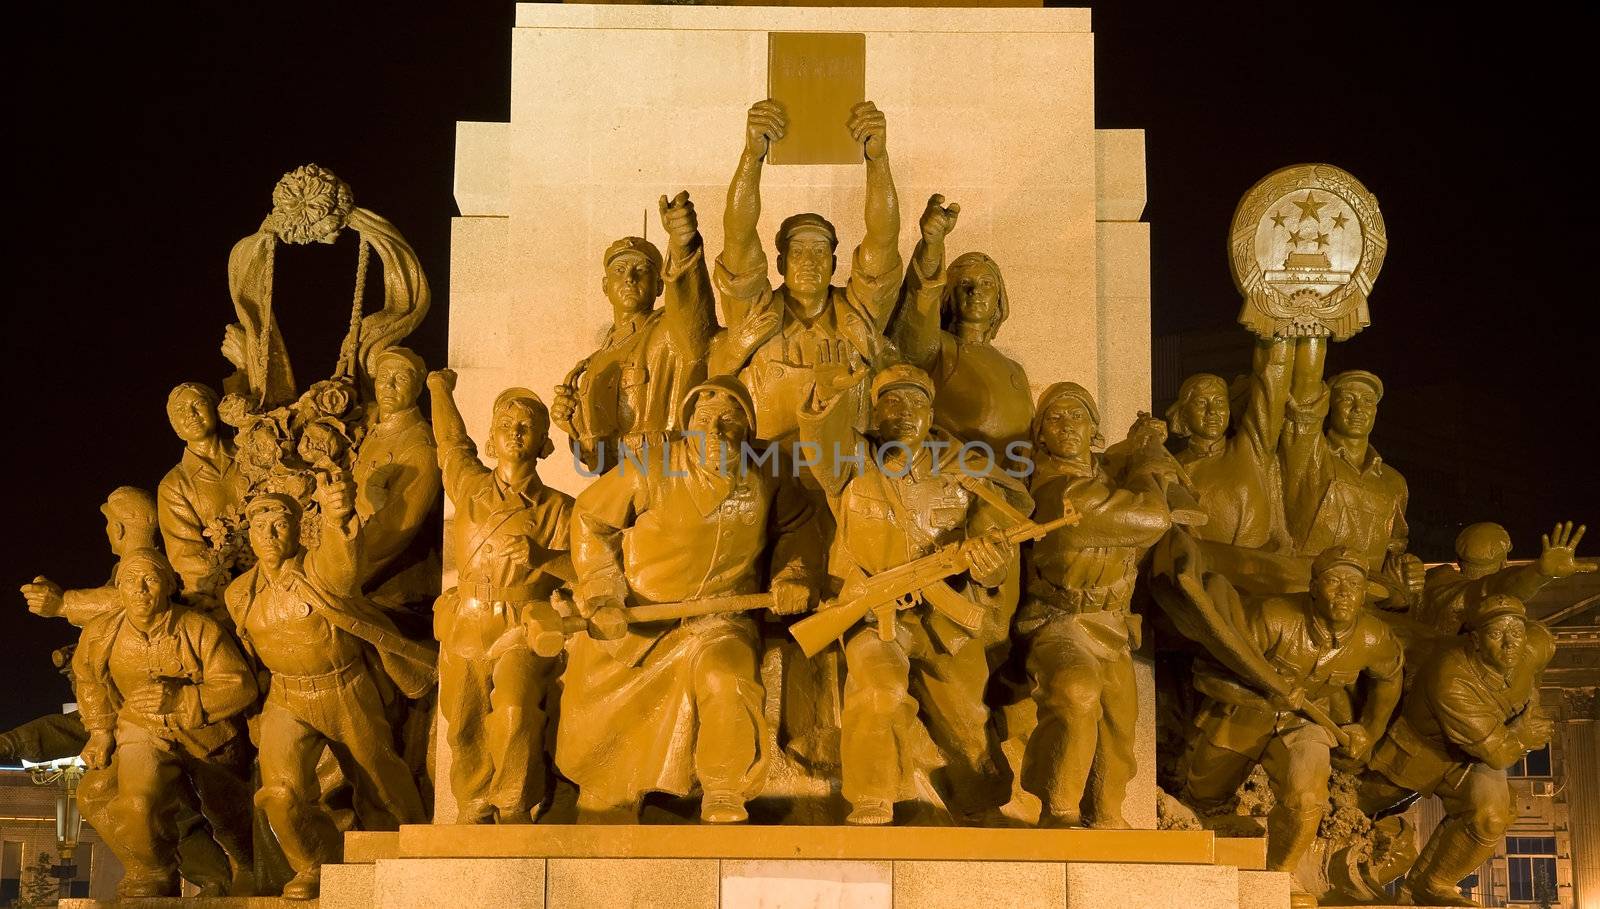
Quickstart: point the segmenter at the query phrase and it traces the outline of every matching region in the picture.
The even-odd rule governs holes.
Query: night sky
[[[1374,442],[1413,482],[1413,514],[1449,515],[1418,533],[1425,559],[1442,559],[1459,524],[1497,517],[1512,530],[1520,557],[1536,553],[1538,530],[1565,516],[1600,524],[1595,266],[1600,254],[1592,148],[1581,138],[1596,107],[1592,14],[1508,5],[1486,11],[1360,10],[1347,3],[1148,4],[1123,1],[1095,9],[1097,125],[1146,129],[1156,335],[1229,328],[1239,308],[1223,245],[1238,197],[1263,175],[1285,164],[1324,160],[1349,170],[1380,198],[1391,248],[1371,302],[1374,326],[1330,354],[1329,372],[1358,366],[1379,372],[1411,421],[1397,426],[1381,407]],[[224,325],[234,320],[225,282],[228,249],[261,222],[278,176],[307,161],[327,166],[354,186],[357,202],[393,220],[418,251],[434,292],[434,310],[409,343],[435,365],[445,350],[455,120],[506,120],[509,111],[510,3],[267,3],[169,7],[153,4],[35,6],[10,29],[12,254],[4,339],[9,434],[4,475],[9,544],[0,558],[0,582],[9,591],[43,573],[70,587],[103,583],[111,566],[97,506],[115,485],[154,486],[182,453],[162,411],[168,389],[186,379],[218,384],[230,369],[217,351]],[[331,368],[348,309],[356,248],[349,235],[333,248],[279,258],[276,306],[303,382]],[[0,649],[12,674],[0,687],[0,729],[57,708],[71,695],[48,655],[75,635],[68,624],[29,616],[19,594],[0,593]],[[1600,525],[1579,553],[1600,553]]]

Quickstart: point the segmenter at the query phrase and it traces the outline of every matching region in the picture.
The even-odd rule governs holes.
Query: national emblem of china
[[[1244,300],[1238,321],[1261,338],[1323,336],[1343,341],[1370,324],[1367,298],[1382,264],[1388,242],[1376,199],[1354,176],[1329,164],[1306,164],[1284,168],[1269,174],[1247,192],[1234,214],[1228,247],[1233,274]]]

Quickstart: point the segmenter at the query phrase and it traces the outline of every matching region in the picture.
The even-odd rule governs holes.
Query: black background
[[[1381,200],[1391,247],[1372,301],[1374,327],[1331,352],[1329,371],[1360,366],[1380,373],[1407,417],[1381,413],[1374,441],[1413,482],[1413,514],[1450,516],[1416,533],[1427,559],[1444,559],[1459,523],[1496,517],[1512,530],[1519,556],[1536,552],[1538,531],[1560,516],[1600,522],[1595,268],[1600,252],[1589,130],[1596,106],[1592,14],[1531,5],[1447,9],[1365,9],[1342,3],[1116,3],[1094,9],[1097,125],[1146,129],[1156,335],[1229,328],[1239,308],[1223,245],[1238,196],[1273,168],[1321,160],[1349,169]],[[163,416],[165,393],[180,380],[219,382],[228,367],[216,350],[232,311],[225,282],[227,250],[270,210],[270,188],[281,173],[314,160],[351,182],[358,202],[393,220],[417,249],[434,291],[434,310],[410,342],[433,365],[445,355],[454,121],[507,119],[513,6],[502,3],[273,3],[180,6],[71,4],[59,12],[10,13],[10,248],[5,315],[5,515],[0,585],[9,591],[42,572],[71,587],[101,583],[111,568],[97,505],[119,484],[153,487],[182,451]],[[329,372],[348,310],[355,255],[351,236],[334,246],[279,257],[277,308],[303,381]],[[0,729],[58,707],[71,693],[49,665],[48,650],[72,640],[70,626],[29,616],[19,595],[0,592]]]

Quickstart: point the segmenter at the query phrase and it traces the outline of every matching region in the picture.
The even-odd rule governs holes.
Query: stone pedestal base
[[[189,897],[158,897],[123,900],[113,899],[66,898],[58,902],[60,909],[168,909],[319,909],[318,901],[287,900],[281,897],[219,897],[211,898]]]
[[[343,909],[435,909],[484,903],[484,909],[589,909],[614,905],[681,909],[965,909],[970,906],[1071,909],[1166,909],[1287,909],[1288,875],[1261,871],[1261,850],[1220,845],[1209,832],[982,829],[927,827],[869,828],[774,826],[531,826],[515,827],[415,826],[384,838],[346,844],[348,864],[324,868],[322,906]]]

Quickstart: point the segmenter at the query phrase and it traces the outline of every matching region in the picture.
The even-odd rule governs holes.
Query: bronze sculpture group
[[[702,823],[747,822],[781,745],[810,736],[812,764],[835,781],[851,824],[893,824],[904,801],[936,799],[948,824],[1118,828],[1135,763],[1135,655],[1157,627],[1190,695],[1163,709],[1184,745],[1163,755],[1163,780],[1205,825],[1234,814],[1237,789],[1258,765],[1269,783],[1268,867],[1299,872],[1296,901],[1314,906],[1308,871],[1336,772],[1351,775],[1363,814],[1378,822],[1422,795],[1439,794],[1449,816],[1418,856],[1404,888],[1417,904],[1460,905],[1454,890],[1509,824],[1505,768],[1549,736],[1534,695],[1552,640],[1522,603],[1545,582],[1596,567],[1572,555],[1584,529],[1560,524],[1534,566],[1505,568],[1510,541],[1495,524],[1463,532],[1460,567],[1427,572],[1407,550],[1406,481],[1368,442],[1384,386],[1364,370],[1322,378],[1328,341],[1359,331],[1385,242],[1375,202],[1349,177],[1318,166],[1276,173],[1247,195],[1233,250],[1256,344],[1251,374],[1233,385],[1211,374],[1190,377],[1164,422],[1144,414],[1109,448],[1095,398],[1081,384],[1058,380],[1033,399],[1028,375],[993,344],[1012,308],[998,263],[979,251],[944,260],[961,206],[931,197],[909,262],[897,250],[900,219],[881,112],[858,104],[847,123],[866,166],[865,236],[836,286],[837,231],[818,213],[787,217],[776,235],[776,289],[757,233],[763,160],[787,127],[783,108],[768,100],[752,106],[724,217],[726,247],[709,263],[688,193],[658,200],[667,254],[638,236],[616,240],[600,260],[614,324],[546,403],[530,388],[508,388],[494,400],[484,463],[454,402],[455,375],[396,345],[428,310],[428,286],[407,243],[329,172],[311,165],[284,176],[262,229],[234,248],[229,279],[238,317],[222,347],[237,368],[222,397],[198,382],[175,387],[166,410],[185,452],[152,496],[123,486],[103,506],[116,565],[107,586],[68,591],[42,577],[22,589],[31,610],[84,627],[72,666],[83,718],[84,808],[127,868],[124,896],[169,895],[181,875],[211,893],[280,887],[285,897],[313,897],[346,829],[387,829],[428,819],[426,727],[436,704],[453,757],[449,784],[462,823],[533,824],[552,799],[552,779],[575,788],[577,822],[636,823],[647,795],[695,796]],[[348,226],[362,235],[350,329],[334,376],[298,393],[271,306],[274,245],[330,241]],[[995,690],[1008,678],[1038,716],[1016,769],[1001,751]],[[770,729],[762,651],[777,647],[787,668],[783,701],[808,700],[807,728]],[[555,427],[593,482],[575,498],[543,485],[537,464],[556,452]],[[444,593],[425,533],[443,493],[455,509],[449,556],[458,582]],[[1321,221],[1366,233],[1359,263],[1332,262],[1312,236]],[[384,268],[384,307],[362,314],[370,247]],[[1041,802],[1036,816],[1005,812],[1016,782]],[[252,835],[252,804],[272,836]],[[274,883],[265,850],[288,866]]]

